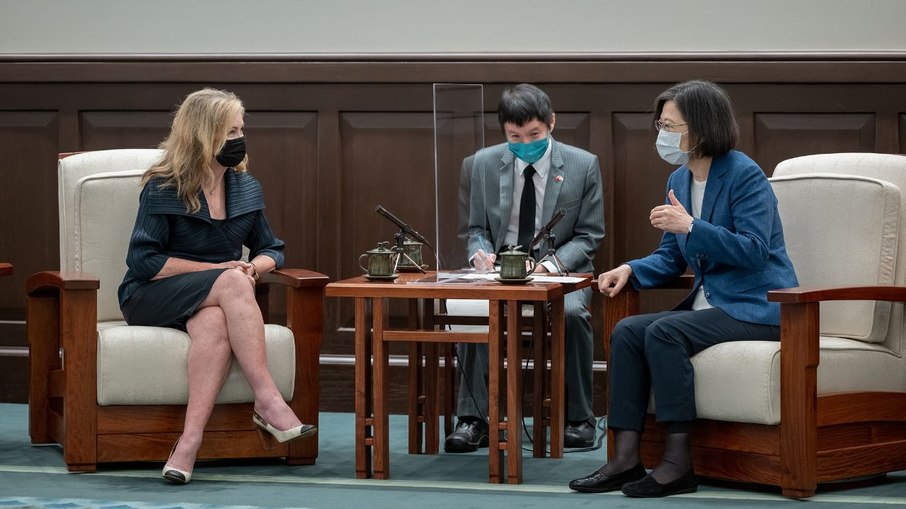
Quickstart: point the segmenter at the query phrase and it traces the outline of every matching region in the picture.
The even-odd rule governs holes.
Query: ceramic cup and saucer
[[[508,250],[501,253],[499,258],[501,262],[499,276],[494,279],[504,284],[524,284],[530,282],[533,278],[529,276],[536,269],[536,263],[534,259],[530,257],[528,253],[519,251],[519,246],[509,246]]]
[[[376,248],[361,254],[358,261],[361,269],[363,270],[365,279],[369,281],[378,281],[389,282],[398,278],[399,274],[394,270],[397,257],[397,253],[388,247],[390,242],[380,242]]]

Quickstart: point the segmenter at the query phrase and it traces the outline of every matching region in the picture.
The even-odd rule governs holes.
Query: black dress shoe
[[[666,484],[661,484],[649,475],[638,481],[624,484],[622,488],[622,492],[629,497],[642,498],[656,498],[679,494],[696,492],[699,482],[698,478],[691,469],[679,478]]]
[[[588,476],[570,481],[569,488],[578,492],[591,493],[601,493],[619,490],[623,485],[646,477],[647,473],[641,463],[640,463],[629,469],[618,474],[608,476],[607,474],[603,473],[604,467]]]
[[[594,425],[586,421],[583,421],[575,423],[571,422],[565,426],[564,435],[564,447],[571,448],[584,448],[591,447],[594,443],[596,434]]]
[[[474,417],[465,417],[458,420],[456,428],[446,439],[444,445],[445,451],[449,453],[459,453],[474,452],[480,447],[488,447],[489,441],[488,430],[489,432],[489,424],[482,419]]]

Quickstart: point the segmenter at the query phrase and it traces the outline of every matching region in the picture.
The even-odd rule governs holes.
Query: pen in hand
[[[472,264],[476,271],[480,273],[484,273],[493,272],[494,268],[494,263],[496,260],[496,254],[493,253],[489,254],[480,248],[472,258]]]

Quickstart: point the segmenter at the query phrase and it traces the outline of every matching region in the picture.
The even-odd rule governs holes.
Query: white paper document
[[[535,275],[530,275],[529,277],[533,278],[533,281],[538,282],[546,282],[569,283],[578,283],[586,279],[581,277],[563,276],[557,276]]]
[[[528,276],[533,282],[546,283],[577,283],[582,281],[585,279],[581,277],[561,276],[533,274]],[[496,273],[488,273],[484,274],[478,273],[468,273],[459,277],[460,279],[481,280],[496,280],[500,275]]]

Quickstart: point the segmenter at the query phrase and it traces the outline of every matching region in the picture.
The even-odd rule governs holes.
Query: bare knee
[[[254,301],[254,286],[248,275],[238,270],[229,269],[222,272],[215,281],[209,293],[208,300],[212,300],[216,303],[221,303],[228,299]]]
[[[209,306],[200,308],[187,322],[187,331],[193,343],[203,341],[215,344],[221,344],[229,349],[229,340],[226,317],[222,309],[218,306]]]

